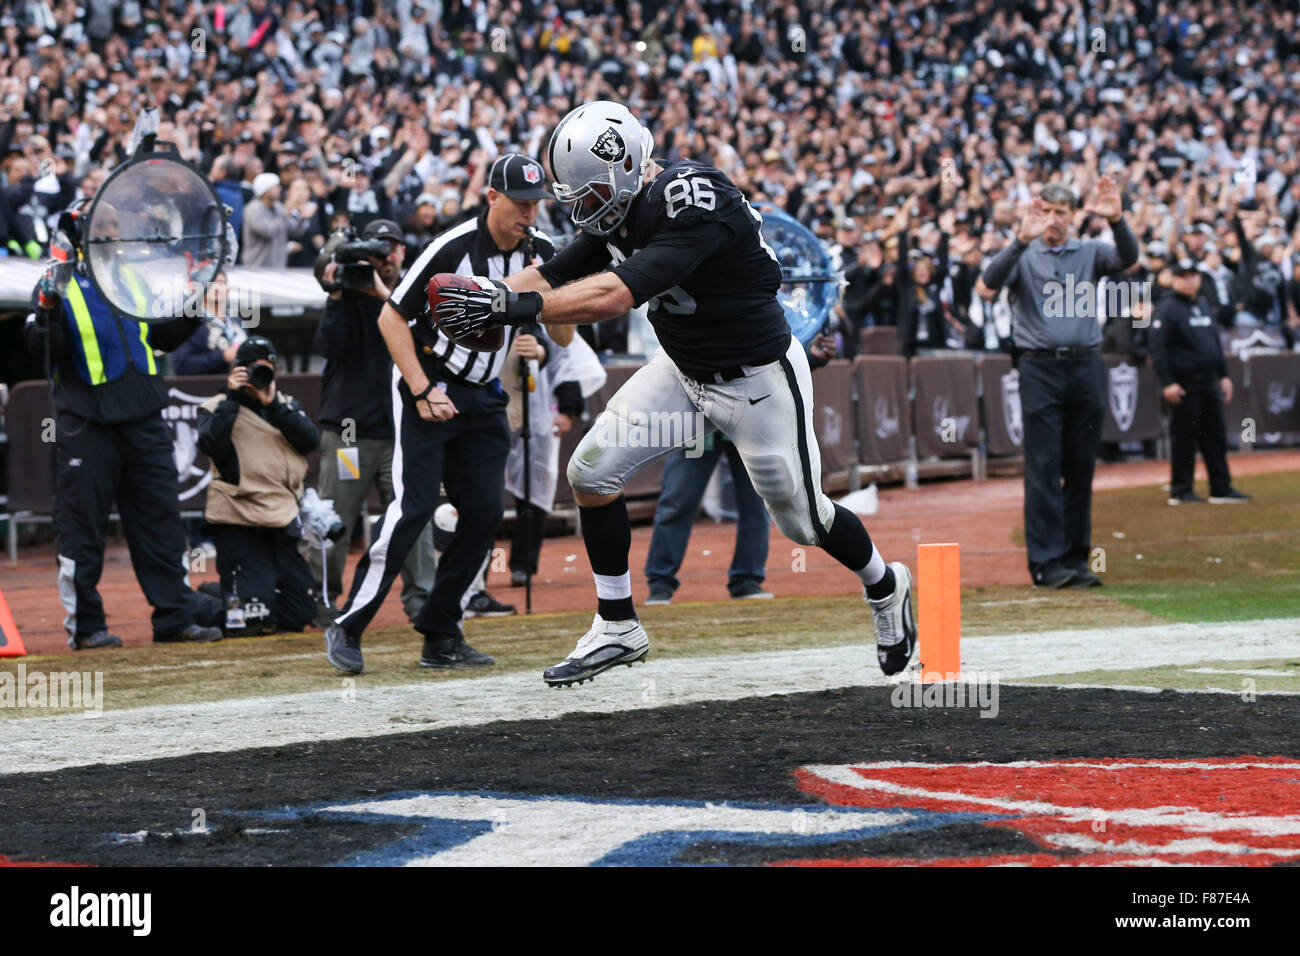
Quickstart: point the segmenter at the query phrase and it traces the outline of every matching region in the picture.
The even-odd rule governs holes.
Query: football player
[[[708,164],[688,159],[661,166],[652,159],[653,136],[625,106],[601,100],[575,109],[559,122],[546,153],[557,199],[570,204],[580,235],[549,261],[499,280],[476,278],[470,290],[446,284],[431,289],[440,328],[452,337],[475,334],[487,327],[540,322],[557,325],[600,322],[646,302],[662,349],[619,390],[577,448],[567,466],[597,590],[598,610],[592,626],[565,660],[545,670],[543,679],[553,687],[583,682],[611,667],[645,660],[650,643],[633,607],[628,559],[632,533],[622,487],[633,472],[676,448],[698,442],[716,428],[731,437],[757,490],[781,530],[796,543],[821,546],[860,579],[874,619],[879,666],[889,675],[907,666],[917,644],[908,568],[901,562],[886,564],[857,515],[830,501],[821,490],[819,450],[814,435],[811,377],[804,349],[791,333],[777,295],[782,273],[775,253],[763,240],[760,218],[729,178]]]

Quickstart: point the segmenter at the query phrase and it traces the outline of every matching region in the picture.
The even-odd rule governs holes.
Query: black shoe
[[[351,635],[336,623],[331,623],[325,631],[324,637],[327,661],[337,669],[348,674],[359,674],[363,668],[363,658],[360,646],[360,639]]]
[[[472,596],[464,610],[463,614],[464,618],[483,617],[502,617],[518,614],[515,606],[502,604],[494,599],[485,591],[479,591]]]
[[[1167,501],[1167,505],[1174,506],[1188,504],[1201,504],[1206,503],[1206,499],[1199,497],[1193,492],[1186,492],[1178,495],[1171,495]]]
[[[1034,582],[1034,588],[1058,589],[1072,585],[1079,576],[1075,570],[1059,565],[1050,565],[1035,575]]]
[[[673,591],[665,586],[651,584],[649,592],[649,596],[645,602],[645,606],[663,606],[670,605],[673,595]]]
[[[195,623],[181,630],[162,634],[154,634],[154,643],[209,643],[219,641],[223,638],[223,631],[217,627],[208,627]]]
[[[1102,587],[1104,583],[1102,579],[1083,564],[1072,566],[1076,579],[1066,586],[1073,588],[1093,588]]]
[[[526,586],[528,580],[528,576],[526,572],[522,570],[511,570],[510,587],[522,587]]]
[[[770,599],[775,596],[771,593],[766,591],[757,583],[752,581],[729,592],[732,599]]]
[[[195,622],[201,627],[221,629],[226,619],[226,607],[217,585],[216,597],[210,589],[205,591],[201,588],[195,592],[196,597],[193,606]]]
[[[1209,503],[1214,504],[1239,504],[1251,502],[1251,497],[1232,488],[1231,487],[1228,491],[1220,495],[1216,495],[1212,494],[1209,499]]]
[[[72,650],[95,649],[123,646],[122,638],[111,634],[106,630],[102,630],[90,635],[82,637],[70,636],[68,640],[68,645]]]
[[[463,636],[452,637],[426,637],[419,666],[423,668],[449,668],[493,666],[496,661],[490,656],[477,651],[467,644]]]

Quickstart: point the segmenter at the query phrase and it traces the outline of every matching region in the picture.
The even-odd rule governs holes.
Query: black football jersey
[[[606,263],[630,289],[637,304],[649,303],[649,318],[665,351],[684,372],[704,377],[710,370],[772,362],[785,353],[791,336],[783,310],[776,297],[782,275],[775,253],[763,242],[760,218],[734,184],[720,170],[701,162],[683,159],[668,166],[636,196],[625,222],[607,238],[584,234],[541,270],[553,286],[593,273]]]

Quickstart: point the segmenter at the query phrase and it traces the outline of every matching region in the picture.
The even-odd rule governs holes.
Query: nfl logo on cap
[[[541,178],[541,172],[538,166],[530,163],[523,166],[523,175],[526,181],[534,184],[539,182]]]

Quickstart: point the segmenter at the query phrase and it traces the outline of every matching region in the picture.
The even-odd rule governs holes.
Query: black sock
[[[631,539],[631,532],[625,497],[621,495],[605,505],[591,507],[579,506],[583,536],[593,574],[600,578],[627,578],[629,572],[628,561]],[[628,582],[626,595],[614,597],[599,597],[600,584],[598,579],[598,614],[608,622],[636,618]]]
[[[894,593],[896,586],[896,580],[893,570],[886,565],[884,577],[875,584],[866,586],[867,596],[874,601],[889,597]]]
[[[834,558],[855,573],[860,573],[871,561],[874,548],[867,530],[857,515],[840,505],[835,504],[835,517],[829,530],[823,538],[823,548]],[[877,600],[893,595],[896,584],[894,574],[886,564],[883,577],[873,584],[865,585],[868,597]]]

